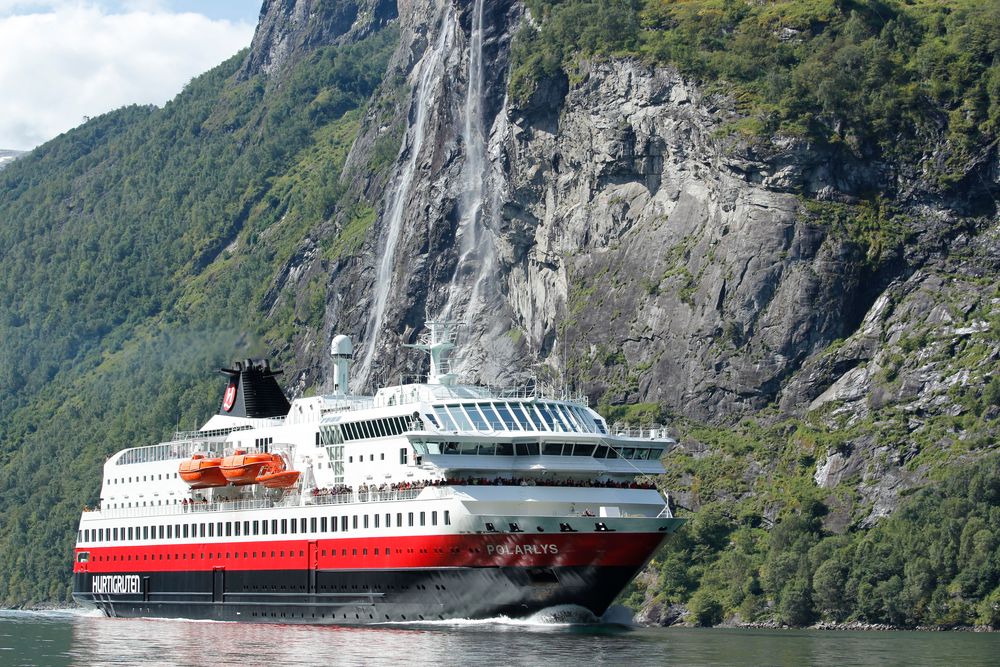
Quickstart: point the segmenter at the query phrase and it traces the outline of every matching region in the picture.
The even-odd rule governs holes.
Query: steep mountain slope
[[[36,150],[0,175],[3,264],[0,328],[4,341],[0,379],[0,450],[3,454],[1,500],[7,518],[0,529],[3,559],[0,598],[7,602],[66,598],[66,554],[80,505],[95,502],[102,459],[117,449],[168,435],[173,426],[198,424],[216,403],[213,370],[232,358],[283,346],[309,322],[318,328],[323,308],[322,283],[301,291],[297,303],[267,311],[268,286],[281,262],[289,261],[312,228],[342,206],[350,213],[356,207],[336,180],[358,128],[361,109],[379,81],[396,34],[391,27],[349,44],[312,49],[274,82],[262,74],[243,80],[237,74],[247,55],[242,53],[195,81],[163,109],[131,108],[108,114]]]
[[[21,151],[8,150],[0,149],[0,170],[12,163],[17,158],[24,153]]]
[[[692,531],[668,547],[631,598],[661,617],[660,605],[688,602],[699,621],[780,615],[795,623],[860,614],[857,589],[824,607],[818,601],[823,563],[852,548],[913,489],[995,449],[1000,408],[997,220],[1000,11],[973,3],[880,3],[790,0],[765,4],[716,1],[449,0],[266,1],[252,48],[198,79],[164,109],[134,108],[108,114],[39,149],[0,174],[0,337],[0,448],[4,455],[2,550],[0,601],[61,599],[78,502],[94,501],[99,464],[109,452],[194,424],[215,405],[211,368],[250,351],[279,358],[292,393],[320,390],[329,375],[324,344],[334,330],[357,340],[356,389],[421,368],[408,349],[427,316],[464,321],[463,370],[489,382],[534,375],[544,382],[576,384],[615,418],[672,419],[681,441],[663,482],[682,507],[700,510]],[[1000,583],[1000,569],[990,566],[958,594],[948,593],[961,567],[913,595],[912,605],[955,603],[948,613],[922,616],[868,608],[866,618],[904,622],[973,622],[977,602]],[[745,570],[738,594],[711,575],[719,565]],[[860,564],[856,580],[887,587],[895,573],[869,574]]]

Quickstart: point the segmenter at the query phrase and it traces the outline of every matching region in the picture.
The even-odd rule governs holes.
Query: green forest
[[[0,525],[0,602],[5,606],[70,600],[69,562],[81,506],[97,502],[102,461],[118,449],[170,437],[176,428],[196,428],[218,407],[217,369],[237,358],[256,355],[276,357],[298,328],[317,325],[322,316],[307,299],[278,308],[270,318],[262,305],[271,279],[314,225],[340,215],[348,228],[364,209],[339,181],[342,164],[360,126],[360,115],[379,84],[397,35],[389,28],[353,45],[320,48],[290,70],[278,86],[270,86],[262,75],[242,81],[236,75],[245,52],[194,80],[164,108],[129,107],[101,116],[44,145],[0,175],[0,337],[6,342],[0,349],[0,503],[5,519]]]
[[[1000,5],[969,0],[856,1],[852,0],[791,0],[760,2],[728,0],[526,0],[526,5],[541,25],[525,24],[515,44],[511,91],[515,100],[527,100],[539,80],[563,73],[571,79],[581,76],[580,62],[586,59],[629,57],[653,64],[671,64],[685,75],[735,99],[743,117],[728,129],[747,137],[766,137],[779,133],[839,146],[860,158],[882,157],[907,162],[919,158],[928,143],[946,139],[949,149],[932,167],[941,188],[960,182],[968,167],[1000,134]]]
[[[196,428],[219,405],[220,381],[214,370],[236,358],[267,355],[280,367],[298,335],[321,328],[326,284],[313,283],[293,302],[269,303],[267,290],[306,237],[312,234],[329,263],[358,251],[378,208],[341,180],[344,161],[369,109],[399,92],[400,82],[382,80],[399,35],[394,25],[349,44],[321,47],[291,66],[278,83],[262,75],[240,78],[243,52],[194,80],[164,108],[131,106],[100,116],[38,148],[0,173],[0,513],[0,606],[68,603],[71,557],[80,508],[97,502],[101,466],[108,455],[124,447],[169,438],[175,429]],[[958,186],[1000,137],[1000,4],[967,0],[779,0],[525,0],[535,22],[524,24],[514,40],[509,93],[520,104],[546,79],[581,80],[589,61],[622,57],[675,68],[708,91],[732,99],[742,115],[724,131],[750,142],[785,133],[840,148],[857,159],[885,159],[902,171],[919,169],[943,191]],[[680,441],[705,445],[710,455],[669,454],[661,488],[692,492],[698,504],[677,511],[690,520],[656,555],[651,572],[624,592],[622,601],[635,607],[649,601],[686,605],[692,622],[709,626],[731,618],[799,624],[850,620],[906,626],[1000,625],[1000,459],[990,435],[1000,397],[999,380],[979,395],[958,397],[970,405],[965,415],[940,420],[942,432],[968,431],[978,437],[947,457],[921,453],[930,475],[922,487],[907,494],[894,514],[871,525],[853,522],[843,531],[824,527],[834,506],[811,480],[819,452],[844,445],[846,437],[808,422],[775,417],[723,426],[675,420]],[[744,475],[749,462],[775,458],[779,470],[748,489]],[[398,142],[376,146],[366,170],[383,174],[398,153]],[[662,406],[601,406],[612,417],[664,416]],[[920,160],[929,144],[938,147],[933,160]],[[783,508],[774,519],[765,518],[765,506]],[[890,440],[899,433],[886,426],[877,435]]]
[[[664,545],[652,563],[656,583],[633,584],[624,601],[637,609],[648,597],[664,605],[685,604],[693,624],[710,626],[735,618],[742,622],[773,622],[802,627],[818,622],[857,622],[905,627],[998,626],[1000,616],[1000,454],[993,453],[980,460],[942,468],[931,481],[907,494],[893,514],[867,529],[856,525],[837,533],[824,528],[824,519],[832,508],[808,477],[814,467],[791,461],[782,466],[786,474],[773,477],[743,499],[735,500],[729,495],[739,483],[737,469],[748,462],[729,454],[698,461],[683,455],[667,459],[668,489],[677,489],[679,474],[693,472],[702,488],[704,503],[694,511],[679,509],[690,522]],[[760,505],[778,500],[784,509],[772,523],[763,518]],[[758,442],[768,443],[767,435],[757,431]]]

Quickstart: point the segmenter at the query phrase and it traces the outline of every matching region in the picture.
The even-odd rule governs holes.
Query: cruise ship
[[[461,618],[524,617],[556,605],[577,605],[599,617],[683,520],[672,516],[669,500],[652,482],[673,442],[662,428],[610,426],[583,398],[526,389],[500,389],[460,383],[447,358],[455,343],[456,323],[433,320],[414,347],[430,355],[428,377],[379,389],[372,397],[349,394],[352,342],[345,335],[333,338],[334,391],[330,394],[287,400],[266,360],[244,360],[220,371],[226,377],[220,410],[200,430],[176,433],[172,441],[120,450],[105,463],[99,505],[82,512],[74,558],[74,599],[82,605],[116,617],[158,617],[277,623],[343,624],[399,622]]]

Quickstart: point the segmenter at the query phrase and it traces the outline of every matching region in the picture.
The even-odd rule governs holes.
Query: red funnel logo
[[[237,383],[234,379],[227,387],[224,395],[222,408],[227,412],[231,411],[235,401],[237,390]]]

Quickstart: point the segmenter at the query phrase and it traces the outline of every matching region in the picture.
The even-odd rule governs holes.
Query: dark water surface
[[[570,625],[539,621],[464,621],[358,627],[296,626],[108,618],[72,612],[0,612],[0,666],[29,665],[271,665],[281,667],[304,665],[484,665],[491,667],[554,665],[757,665],[1000,665],[1000,634],[905,632],[848,632],[795,630],[665,629],[628,628],[614,625]]]

